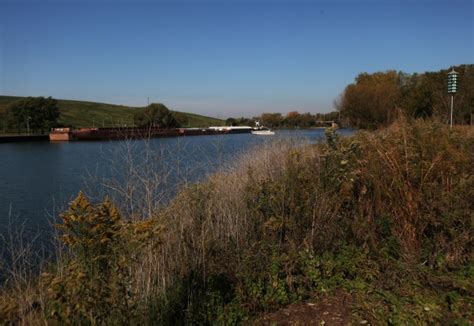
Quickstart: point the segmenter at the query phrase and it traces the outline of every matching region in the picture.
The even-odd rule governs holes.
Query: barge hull
[[[68,128],[53,128],[49,136],[50,141],[67,141],[78,140],[83,141],[106,140],[140,139],[147,138],[181,137],[184,136],[218,135],[237,133],[250,133],[250,131],[226,129],[221,129],[205,128],[201,129],[197,128],[175,128],[171,129],[151,128],[83,128],[75,130],[72,130]]]

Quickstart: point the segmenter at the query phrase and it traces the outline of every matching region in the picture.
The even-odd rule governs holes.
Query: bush
[[[136,318],[139,308],[135,291],[132,287],[132,279],[131,268],[139,252],[145,248],[156,235],[158,230],[153,220],[142,222],[127,223],[122,221],[120,214],[107,198],[101,205],[93,206],[81,192],[71,204],[69,210],[61,215],[62,223],[57,226],[61,233],[60,238],[66,246],[69,252],[61,265],[61,270],[50,273],[43,273],[40,282],[45,288],[46,297],[45,316],[47,320],[62,323],[85,324],[101,324],[105,323],[128,324]]]

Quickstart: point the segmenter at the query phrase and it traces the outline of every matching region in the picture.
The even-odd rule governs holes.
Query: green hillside
[[[70,100],[58,100],[58,104],[60,111],[60,117],[59,122],[64,125],[70,125],[76,127],[90,127],[94,126],[99,127],[124,126],[122,125],[133,126],[133,114],[141,108],[110,104]],[[205,127],[213,125],[219,125],[224,124],[224,121],[215,118],[194,114],[182,112],[186,117],[188,121],[184,127]],[[21,97],[4,96],[0,96],[0,130],[5,127],[5,118],[6,110],[9,104],[16,100],[21,99]]]

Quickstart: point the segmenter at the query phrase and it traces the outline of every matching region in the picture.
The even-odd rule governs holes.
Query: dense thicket
[[[329,129],[326,143],[301,147],[280,144],[251,153],[231,169],[211,176],[207,181],[184,188],[167,207],[156,212],[151,220],[132,222],[122,219],[118,211],[107,201],[97,206],[92,205],[81,195],[62,216],[61,239],[66,247],[56,264],[48,267],[37,283],[10,283],[0,296],[0,320],[27,323],[37,322],[129,324],[236,324],[251,321],[260,314],[294,302],[309,301],[316,304],[323,298],[345,293],[350,317],[355,323],[387,324],[468,324],[473,318],[474,289],[473,285],[474,209],[474,135],[471,128],[455,128],[451,130],[443,124],[426,121],[399,121],[387,129],[376,132],[362,132],[351,138],[340,138]]]
[[[401,111],[408,116],[416,118],[434,117],[443,122],[449,121],[450,109],[450,96],[447,92],[446,82],[449,70],[441,70],[437,72],[428,72],[420,74],[409,74],[394,71],[378,72],[372,74],[362,73],[357,76],[354,83],[347,86],[341,96],[336,102],[336,106],[342,117],[348,120],[351,125],[363,128],[372,128],[390,125]],[[471,124],[474,107],[474,65],[470,64],[453,67],[459,74],[459,84],[458,91],[454,97],[454,124]]]
[[[28,131],[34,133],[43,133],[58,124],[59,110],[56,100],[50,97],[46,98],[42,97],[30,97],[18,100],[10,104],[7,108],[7,124],[10,129],[19,132],[24,132]]]

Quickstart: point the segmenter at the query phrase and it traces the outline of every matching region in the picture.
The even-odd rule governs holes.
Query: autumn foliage
[[[361,73],[355,79],[354,83],[349,84],[335,103],[336,107],[341,114],[343,119],[347,119],[350,125],[362,128],[374,128],[387,126],[397,119],[400,113],[413,118],[435,118],[444,122],[449,121],[451,97],[447,93],[446,81],[448,70],[443,70],[436,72],[417,73],[411,74],[390,70],[385,72]],[[458,91],[454,97],[454,124],[472,124],[474,97],[474,64],[458,66],[454,68],[459,72],[459,86]]]

